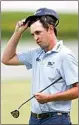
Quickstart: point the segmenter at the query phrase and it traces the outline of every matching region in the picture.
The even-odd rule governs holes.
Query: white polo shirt
[[[60,77],[62,77],[63,78],[56,83],[50,87],[46,89],[43,93],[54,94],[60,92],[62,92],[72,87],[72,83],[73,84],[77,82],[78,82],[78,63],[72,51],[63,45],[63,41],[62,40],[58,42],[57,43],[53,49],[52,50],[45,53],[43,49],[40,48],[29,51],[25,53],[18,53],[17,56],[19,60],[19,61],[23,62],[27,69],[32,69],[32,91],[31,96],[32,96],[36,93],[43,89],[49,85],[54,81]],[[43,104],[38,103],[36,99],[34,97],[31,101],[31,111],[39,114],[45,112],[58,112],[56,111],[63,112],[70,112],[71,106],[71,100],[69,101],[54,101]]]

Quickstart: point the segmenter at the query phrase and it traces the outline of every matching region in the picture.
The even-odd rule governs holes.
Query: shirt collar
[[[63,41],[61,40],[57,42],[57,43],[51,51],[58,52],[59,52],[62,45],[63,45]]]
[[[47,52],[48,53],[53,52],[58,53],[59,52],[61,47],[63,44],[63,40],[61,40],[57,42],[53,49]]]
[[[57,42],[53,49],[47,52],[48,53],[52,53],[50,52],[54,53],[58,53],[59,52],[61,47],[63,44],[63,40],[59,40],[61,41],[57,41]],[[41,53],[44,53],[42,52],[46,53],[44,51],[41,47]],[[41,55],[41,54],[40,53],[40,55]]]

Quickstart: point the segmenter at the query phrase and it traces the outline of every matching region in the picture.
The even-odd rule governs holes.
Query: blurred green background
[[[60,12],[59,16],[60,18],[60,22],[58,28],[57,26],[58,32],[58,39],[67,39],[65,40],[70,39],[68,40],[72,39],[70,40],[74,39],[78,39],[78,15],[76,14],[69,14],[71,13],[67,14],[69,13],[65,14],[61,14]],[[2,19],[1,23],[2,21],[1,26],[2,27],[1,30],[2,28],[1,33],[2,39],[11,38],[9,37],[13,34],[15,27],[15,26],[18,21],[28,17],[28,15],[30,15],[34,13],[35,12],[2,12],[1,15],[1,21]],[[29,32],[29,29],[24,33],[22,38],[25,39],[31,39],[32,37]]]

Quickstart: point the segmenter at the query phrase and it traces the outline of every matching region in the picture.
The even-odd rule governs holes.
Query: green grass
[[[59,14],[60,18],[60,22],[58,28],[57,27],[58,31],[58,38],[61,39],[78,39],[78,15],[76,14]],[[28,16],[33,14],[33,12],[1,12],[1,23],[2,21],[1,26],[1,33],[2,39],[6,39],[7,38],[9,39],[13,33],[15,28],[16,23],[20,20],[24,19],[24,18],[28,17]],[[24,39],[28,39],[32,38],[29,32],[29,30],[26,30],[28,31],[24,33],[22,38]]]
[[[20,111],[20,117],[17,119],[13,118],[10,113],[12,111],[15,109],[21,104],[25,101],[30,97],[30,82],[29,80],[27,81],[2,81],[1,90],[2,90],[1,93],[1,100],[2,98],[1,107],[1,124],[24,124],[28,123],[29,118],[30,114],[30,102],[29,102],[23,106],[21,110]]]
[[[20,115],[18,119],[13,118],[10,113],[12,111],[15,109],[21,104],[25,101],[30,97],[30,91],[31,85],[30,87],[31,83],[30,85],[31,81],[29,80],[24,80],[24,81],[22,80],[18,81],[20,80],[9,81],[5,80],[6,81],[2,81],[1,88],[1,124],[28,124],[29,119],[30,115],[30,102],[29,102],[22,107],[20,111]],[[78,124],[78,100],[74,100],[72,104],[71,117],[72,123],[74,124]]]

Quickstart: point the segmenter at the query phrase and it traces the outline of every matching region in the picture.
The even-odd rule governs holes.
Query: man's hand
[[[49,102],[50,95],[45,93],[37,93],[36,92],[35,97],[39,103],[43,104]]]
[[[28,21],[25,25],[24,21],[25,23],[25,19],[22,20],[17,23],[15,28],[15,32],[17,32],[21,34],[28,28],[28,23],[29,23]]]

